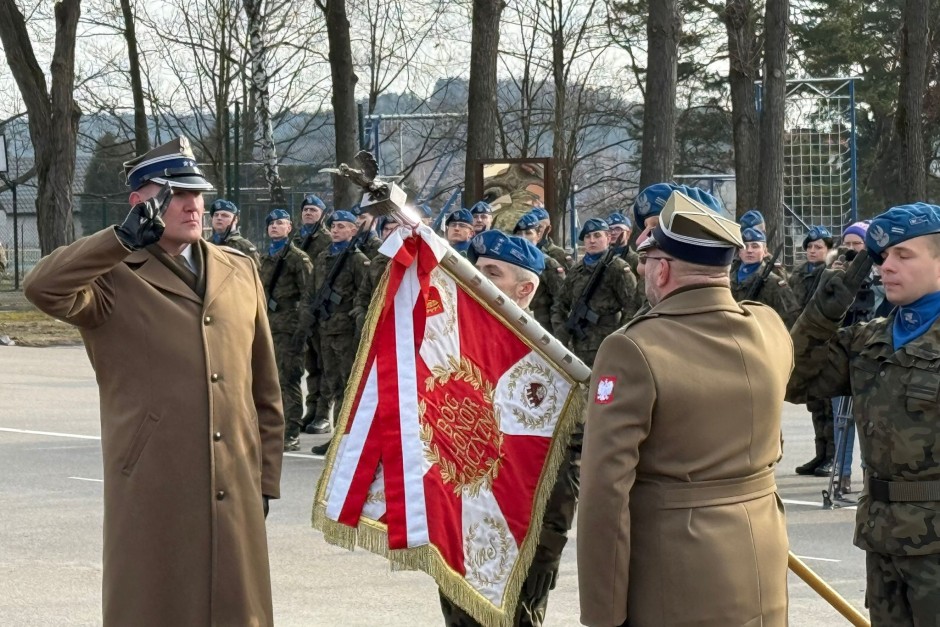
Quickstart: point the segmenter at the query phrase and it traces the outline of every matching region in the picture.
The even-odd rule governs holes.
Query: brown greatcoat
[[[128,253],[110,228],[58,249],[41,261],[25,279],[26,296],[44,312],[79,327],[99,385],[104,487],[103,615],[105,626],[264,626],[273,624],[270,579],[262,495],[278,498],[283,446],[283,415],[263,292],[253,262],[242,254],[199,242],[204,261],[205,297],[201,299],[186,283],[147,250]]]
[[[736,303],[727,287],[681,288],[603,342],[593,367],[582,459],[577,551],[582,624],[601,627],[619,626],[628,618],[631,627],[743,627],[779,627],[787,624],[787,536],[783,506],[776,493],[773,469],[781,454],[781,410],[794,357],[786,327],[771,308],[755,303]]]

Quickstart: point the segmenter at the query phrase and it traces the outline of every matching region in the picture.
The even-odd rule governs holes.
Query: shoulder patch
[[[602,376],[598,378],[594,401],[595,404],[610,404],[613,400],[616,382],[616,376]]]
[[[226,252],[232,254],[247,258],[247,255],[241,251],[235,248],[229,246],[223,245],[218,245],[217,248]]]

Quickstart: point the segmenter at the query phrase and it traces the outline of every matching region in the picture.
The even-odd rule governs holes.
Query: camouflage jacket
[[[641,304],[641,298],[637,291],[637,281],[626,261],[616,256],[605,271],[601,280],[588,305],[600,318],[596,325],[588,325],[583,328],[588,337],[582,340],[573,339],[565,324],[572,310],[588,283],[596,265],[589,267],[580,260],[568,273],[562,288],[552,307],[552,326],[554,335],[579,354],[585,351],[596,351],[605,337],[620,327],[635,314]]]
[[[546,255],[554,259],[564,268],[566,272],[570,270],[574,263],[572,257],[561,247],[555,244],[550,238],[547,238],[539,244],[538,248]]]
[[[357,329],[357,333],[361,332],[364,324],[364,320],[374,297],[377,288],[385,271],[389,264],[390,258],[380,253],[372,261],[367,270],[366,279],[359,286],[356,294],[353,314],[356,319]]]
[[[229,235],[222,243],[221,245],[230,247],[240,251],[253,260],[256,266],[260,268],[260,256],[258,251],[254,244],[244,237],[237,231],[232,231]]]
[[[351,336],[355,334],[356,326],[355,316],[353,311],[358,287],[368,280],[368,269],[371,263],[362,252],[355,250],[350,253],[341,270],[331,285],[332,289],[339,296],[339,302],[330,304],[331,315],[325,320],[320,320],[314,308],[318,293],[329,275],[334,265],[343,253],[331,254],[327,247],[313,262],[313,277],[308,286],[301,308],[301,328],[306,337],[312,333],[315,323],[320,337],[347,334]],[[297,337],[297,345],[302,345],[302,341]]]
[[[800,312],[800,308],[788,283],[774,271],[770,272],[759,292],[751,300],[768,305],[780,316],[787,328],[791,328]],[[740,264],[733,264],[730,276],[732,293],[736,301],[740,302],[749,298],[748,294],[764,271],[769,260],[765,259],[756,270],[743,281],[738,281],[737,270]]]
[[[895,352],[892,342],[892,330],[895,314],[839,329],[839,323],[826,319],[816,307],[809,306],[792,329],[796,365],[788,386],[787,401],[804,403],[807,398],[824,398],[851,395],[862,457],[867,465],[867,474],[876,479],[907,482],[940,481],[940,323],[936,323],[922,336]],[[898,556],[940,554],[940,502],[884,502],[872,500],[866,490],[859,499],[854,543],[863,550]]]
[[[545,267],[540,277],[539,285],[530,304],[532,315],[547,331],[552,332],[551,310],[555,301],[563,287],[566,276],[563,266],[551,256],[544,255]]]
[[[804,262],[794,268],[789,277],[788,282],[801,312],[805,308],[813,295],[814,287],[818,286],[817,278],[826,268],[824,263],[817,264],[816,268],[811,271],[807,270],[809,266],[808,262]]]
[[[295,333],[299,324],[298,305],[310,282],[313,268],[310,259],[293,244],[289,245],[273,256],[266,253],[261,257],[259,274],[268,302],[268,317],[272,333]],[[269,288],[279,257],[284,254],[284,265],[272,293]]]
[[[376,235],[375,232],[370,232],[364,242],[361,244],[360,249],[370,261],[373,259],[379,254],[378,251],[384,241]]]
[[[313,261],[318,257],[320,253],[328,248],[331,242],[331,238],[329,232],[322,226],[308,237],[301,237],[298,232],[294,239],[294,244],[301,250],[307,254],[309,258]]]

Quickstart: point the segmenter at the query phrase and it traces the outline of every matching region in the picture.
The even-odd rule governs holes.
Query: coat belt
[[[872,478],[868,478],[868,492],[871,499],[882,502],[917,502],[940,501],[940,481],[888,481]]]
[[[639,498],[656,498],[661,509],[681,509],[731,504],[754,500],[775,492],[776,486],[773,467],[745,477],[706,481],[662,483],[638,475],[634,488]]]

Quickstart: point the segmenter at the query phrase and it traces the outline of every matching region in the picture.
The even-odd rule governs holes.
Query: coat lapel
[[[227,253],[221,252],[214,246],[208,245],[204,242],[198,242],[201,247],[205,265],[206,285],[204,305],[206,309],[224,288],[226,283],[235,272],[236,268],[227,257]]]
[[[145,249],[140,249],[125,258],[124,263],[142,279],[161,290],[189,299],[197,303],[202,302],[197,294],[153,255]]]

